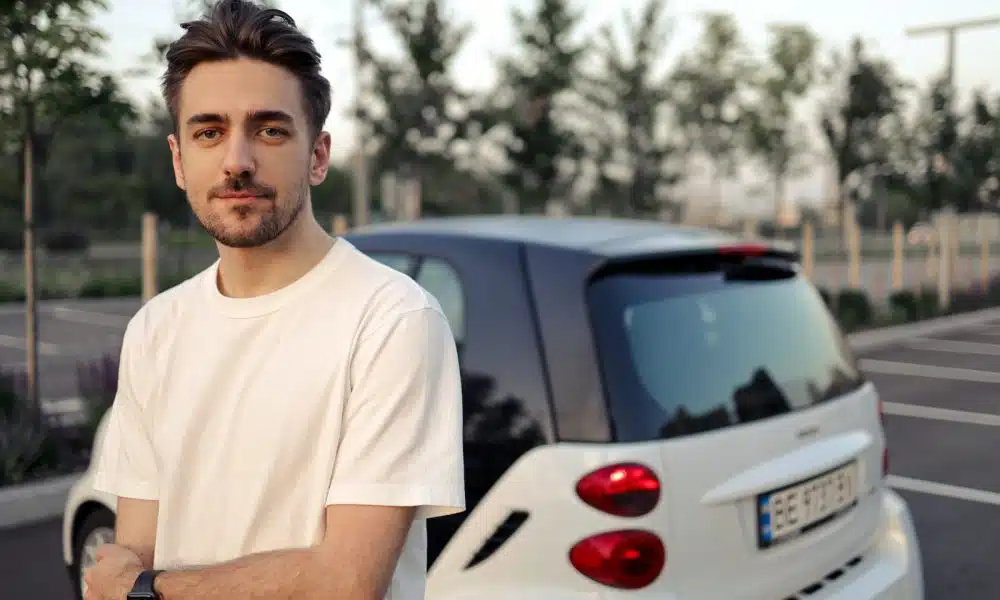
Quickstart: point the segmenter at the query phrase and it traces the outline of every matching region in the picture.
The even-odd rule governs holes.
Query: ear
[[[324,182],[330,167],[331,144],[331,135],[327,132],[321,132],[314,143],[312,150],[310,174],[310,186],[316,186]]]
[[[176,185],[182,190],[186,190],[186,186],[180,152],[179,142],[175,134],[170,134],[167,138],[172,157],[172,163],[175,176]]]

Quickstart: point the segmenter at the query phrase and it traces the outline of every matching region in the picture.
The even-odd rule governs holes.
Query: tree
[[[721,201],[723,178],[734,174],[740,143],[739,130],[746,100],[745,93],[752,62],[733,15],[722,13],[705,13],[703,17],[703,32],[697,47],[691,52],[681,57],[672,79],[674,91],[673,100],[679,121],[686,135],[690,149],[701,151],[712,164],[710,177],[717,201]]]
[[[471,32],[470,27],[452,22],[445,12],[442,0],[425,0],[403,1],[377,0],[371,3],[377,8],[403,47],[403,60],[396,61],[376,55],[365,38],[359,40],[361,61],[367,68],[363,99],[356,115],[367,139],[373,141],[377,174],[396,171],[400,179],[418,181],[424,204],[430,212],[444,212],[454,209],[454,200],[438,186],[421,185],[427,180],[449,177],[454,164],[457,150],[469,127],[464,110],[469,97],[460,91],[450,78],[451,65]]]
[[[499,120],[508,125],[510,132],[503,149],[509,166],[503,176],[505,184],[516,199],[518,211],[538,213],[545,210],[548,203],[573,184],[561,179],[560,167],[568,163],[577,165],[586,152],[582,142],[568,124],[576,83],[582,74],[580,68],[587,49],[586,41],[572,39],[584,14],[568,0],[540,0],[531,14],[514,8],[512,14],[517,50],[500,61],[501,85],[499,105],[496,110]]]
[[[796,167],[802,166],[802,159],[809,151],[808,138],[802,123],[796,118],[795,107],[810,90],[816,78],[818,38],[807,28],[800,25],[777,25],[770,27],[771,38],[767,54],[767,60],[755,74],[753,82],[753,103],[747,108],[745,121],[746,145],[748,150],[764,163],[774,186],[775,218],[777,222],[784,207],[786,179]]]
[[[36,217],[34,209],[35,163],[44,164],[52,137],[59,124],[82,113],[99,114],[109,122],[120,125],[134,116],[134,110],[120,95],[116,81],[109,75],[101,75],[86,65],[88,59],[98,56],[106,36],[92,25],[92,18],[99,11],[108,9],[105,0],[36,0],[32,2],[13,2],[0,15],[0,28],[5,34],[0,41],[0,131],[7,132],[7,142],[19,146],[23,162],[25,282],[27,301],[28,377],[29,397],[37,413],[39,404],[37,380],[37,328],[34,259]],[[43,195],[41,219],[47,217]]]
[[[969,130],[960,143],[960,151],[971,186],[972,198],[980,205],[995,211],[1000,205],[1000,96],[992,98],[981,92],[977,92],[973,97]]]
[[[902,93],[906,87],[887,60],[869,55],[862,40],[857,37],[852,41],[847,58],[834,54],[832,64],[827,68],[826,79],[830,86],[830,94],[821,110],[821,126],[833,160],[837,185],[838,214],[843,217],[847,207],[857,202],[857,195],[846,188],[849,178],[870,180],[874,169],[886,164],[891,153],[893,117],[902,106]],[[849,222],[843,221],[844,235],[848,235]]]
[[[670,160],[677,153],[678,143],[670,128],[668,75],[657,72],[671,38],[671,22],[666,18],[666,0],[649,0],[637,16],[626,11],[624,18],[627,34],[627,42],[619,40],[611,26],[607,25],[601,30],[600,59],[600,76],[594,78],[589,98],[598,111],[591,121],[597,129],[599,171],[597,189],[598,202],[615,214],[659,217],[664,206],[662,194],[678,182],[680,177]]]

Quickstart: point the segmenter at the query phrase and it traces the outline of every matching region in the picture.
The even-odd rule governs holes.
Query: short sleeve
[[[150,500],[158,500],[157,467],[147,419],[144,418],[143,409],[147,400],[141,391],[145,389],[139,379],[145,370],[142,363],[142,341],[136,317],[129,324],[124,335],[120,356],[116,397],[107,415],[97,459],[97,467],[93,485],[95,489],[120,497]]]
[[[345,419],[327,497],[327,505],[354,504],[417,507],[417,519],[427,519],[460,512],[465,509],[463,457],[461,379],[455,342],[445,317],[435,308],[423,308],[405,313],[361,338],[354,353],[351,368],[352,387],[345,412]]]

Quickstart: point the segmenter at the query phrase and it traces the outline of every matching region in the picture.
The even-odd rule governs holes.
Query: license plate
[[[853,507],[858,498],[858,468],[856,463],[851,463],[815,477],[778,490],[758,495],[758,546],[765,548],[785,541],[821,525]]]

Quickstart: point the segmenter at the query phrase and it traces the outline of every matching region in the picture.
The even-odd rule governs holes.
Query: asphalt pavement
[[[39,335],[39,373],[40,391],[43,398],[57,400],[78,396],[77,367],[78,363],[98,360],[105,355],[118,356],[122,335],[129,318],[139,309],[139,299],[108,299],[100,300],[41,301],[38,317]],[[26,365],[25,334],[25,316],[23,306],[0,305],[0,371],[22,371]]]
[[[1000,321],[971,330],[937,334],[927,338],[914,338],[861,356],[861,364],[880,391],[886,407],[886,427],[891,456],[891,484],[905,497],[914,515],[923,554],[928,600],[1000,598],[1000,582],[995,575],[995,557],[1000,555],[1000,466],[996,451],[1000,425]],[[42,373],[58,374],[56,383],[43,375],[43,388],[50,394],[73,395],[74,388],[64,370],[78,358],[117,349],[126,320],[138,308],[138,301],[47,302],[41,313],[41,338],[51,353],[42,358]],[[0,532],[0,597],[7,599],[70,600],[70,590],[60,556],[59,520]],[[13,309],[0,308],[0,364],[23,361],[17,344],[24,318]]]

